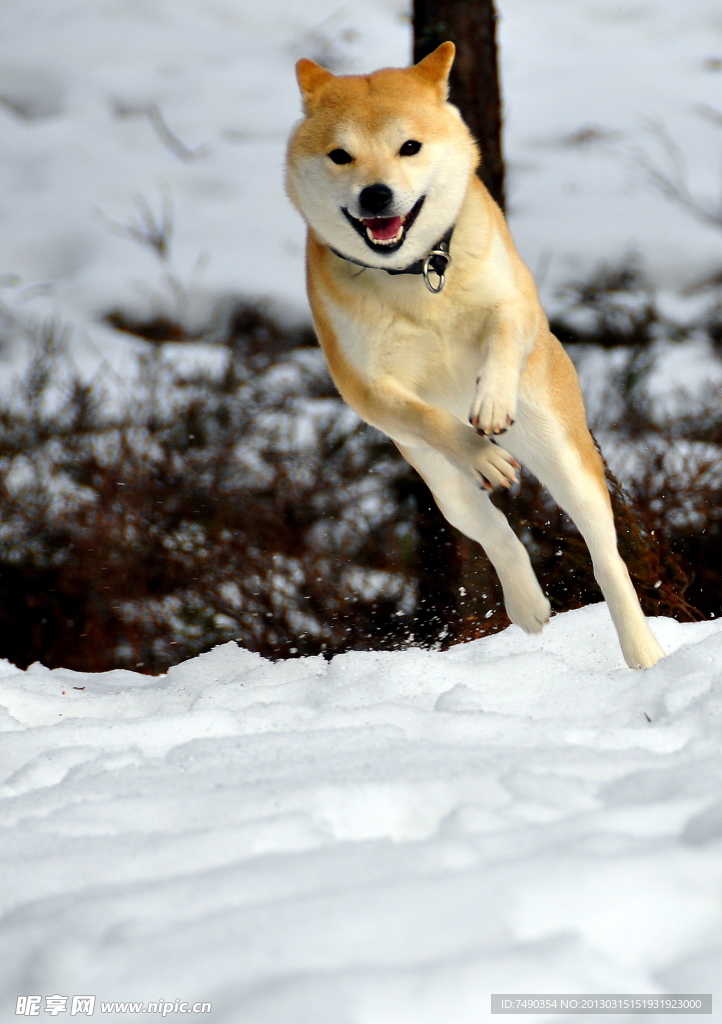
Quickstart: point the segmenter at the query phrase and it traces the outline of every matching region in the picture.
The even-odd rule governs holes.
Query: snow
[[[2,185],[0,272],[18,275],[25,286],[47,281],[51,295],[35,305],[60,311],[103,353],[128,341],[98,324],[101,315],[119,304],[133,308],[162,300],[165,290],[155,254],[112,229],[137,220],[136,198],[141,195],[157,215],[167,193],[172,205],[174,271],[185,288],[198,287],[282,298],[307,313],[303,267],[304,227],[283,192],[283,166],[286,137],[301,111],[292,65],[304,53],[351,68],[359,51],[385,64],[406,62],[409,32],[404,3],[360,0],[341,11],[327,0],[299,4],[286,0],[260,5],[229,0],[99,0],[46,4],[41,0],[13,0],[5,5],[0,83],[0,181]],[[189,156],[183,160],[160,136],[147,111],[154,109]],[[208,267],[193,275],[199,257]]]
[[[190,297],[230,291],[271,296],[306,316],[303,268],[303,225],[282,191],[285,140],[300,111],[292,64],[299,55],[312,56],[345,73],[408,62],[411,43],[406,0],[312,0],[301,5],[285,0],[257,4],[230,0],[7,0],[0,43],[0,265],[6,301],[19,308],[58,316],[75,327],[76,359],[91,368],[106,360],[122,371],[132,344],[101,323],[102,315],[121,304],[126,310],[174,304],[156,256],[117,230],[138,218],[138,195],[159,215],[164,194],[171,200],[173,229],[171,270]],[[659,121],[682,149],[694,194],[716,195],[720,129],[698,113],[700,105],[722,110],[722,22],[716,0],[659,0],[621,5],[612,0],[500,0],[500,38],[512,228],[523,256],[538,275],[549,307],[558,286],[604,259],[614,261],[630,248],[642,253],[657,284],[672,290],[719,267],[720,232],[675,206],[651,188],[634,155],[643,152],[664,168],[667,160],[645,122]]]
[[[656,0],[620,3],[597,0],[500,0],[500,35],[506,116],[506,153],[510,168],[510,221],[519,249],[533,271],[542,277],[542,293],[549,307],[553,305],[555,289],[572,277],[584,277],[602,260],[616,263],[627,251],[641,254],[655,284],[671,291],[718,270],[722,256],[721,228],[703,224],[654,190],[639,162],[640,156],[668,174],[674,165],[656,128],[679,147],[688,185],[694,195],[720,207],[719,171],[722,137],[719,127],[700,114],[700,106],[722,112],[722,17],[717,0]]]
[[[125,671],[93,675],[33,666],[24,673],[4,662],[0,676],[3,740],[0,746],[3,870],[1,947],[7,1013],[21,993],[95,993],[99,1000],[210,1000],[214,1021],[383,1024],[471,1024],[488,1018],[490,992],[709,992],[719,976],[722,868],[721,845],[722,623],[684,624],[658,618],[652,625],[670,657],[642,674],[624,667],[606,607],[602,604],[556,616],[542,636],[528,637],[517,628],[446,651],[363,652],[271,663],[230,643],[153,678]]]

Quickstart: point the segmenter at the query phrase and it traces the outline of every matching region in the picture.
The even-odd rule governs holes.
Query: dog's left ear
[[[323,86],[335,76],[331,72],[309,59],[303,58],[296,63],[296,74],[299,87],[303,98],[304,108],[307,112],[314,97]]]
[[[454,43],[450,41],[446,41],[409,70],[420,76],[435,88],[442,102],[448,98],[449,87],[448,79],[455,56],[456,49]]]

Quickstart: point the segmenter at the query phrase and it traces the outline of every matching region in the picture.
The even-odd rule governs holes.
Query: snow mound
[[[271,663],[230,643],[153,678],[122,670],[98,675],[0,664],[0,766],[3,866],[1,942],[4,998],[11,1016],[17,995],[96,993],[98,1000],[209,1000],[212,1020],[256,1024],[426,1024],[487,1020],[490,992],[625,992],[708,991],[720,957],[722,658],[722,621],[684,625],[658,618],[652,625],[670,657],[640,674],[626,669],[604,604],[556,616],[541,637],[526,637],[518,628],[446,651],[365,652]]]

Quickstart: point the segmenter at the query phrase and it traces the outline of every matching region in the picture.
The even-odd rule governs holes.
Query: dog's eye
[[[399,151],[399,156],[412,156],[416,154],[420,151],[422,144],[415,140],[407,140],[401,147]]]
[[[328,156],[334,163],[340,165],[352,162],[353,158],[347,151],[337,148],[330,152]]]

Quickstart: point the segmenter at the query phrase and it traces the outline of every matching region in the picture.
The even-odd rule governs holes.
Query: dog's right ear
[[[304,110],[308,112],[314,97],[322,87],[326,83],[334,77],[331,72],[309,59],[303,58],[296,63],[296,74],[299,87],[303,98]]]

